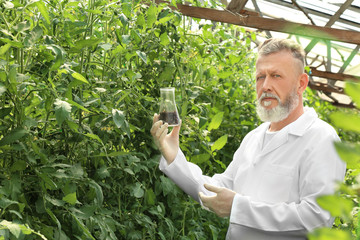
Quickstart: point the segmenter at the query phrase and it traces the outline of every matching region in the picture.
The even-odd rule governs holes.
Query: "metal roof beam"
[[[338,10],[329,20],[326,24],[325,27],[330,27],[338,20],[341,15],[353,1],[354,0],[347,0]],[[305,49],[305,52],[310,52],[314,46],[318,43],[319,40],[315,39],[313,39],[308,45]]]
[[[343,64],[344,65],[340,68],[339,73],[343,73],[352,60],[355,56],[357,54],[358,54],[360,47],[360,45],[357,45],[355,49],[352,51],[350,55]]]
[[[310,14],[311,14],[325,18],[329,19],[329,18],[333,16],[334,15],[331,15],[321,12],[305,7],[302,7]],[[269,2],[274,4],[283,6],[289,8],[293,9],[293,7],[292,3],[281,0],[266,0],[266,2]],[[346,19],[340,18],[339,17],[338,22],[346,24],[359,28],[359,23]],[[354,9],[356,9],[350,5],[349,7],[348,5],[348,10],[351,9],[352,9],[355,11]],[[355,10],[358,12],[360,11],[360,10]]]

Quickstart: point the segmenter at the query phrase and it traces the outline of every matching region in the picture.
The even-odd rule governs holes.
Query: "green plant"
[[[54,0],[46,1],[0,1],[0,162],[1,166],[0,179],[1,236],[6,239],[125,239],[223,239],[226,233],[227,221],[201,209],[158,170],[159,151],[154,147],[149,133],[152,123],[152,116],[158,109],[159,87],[174,85],[177,89],[177,100],[183,123],[181,144],[194,162],[199,161],[209,173],[221,170],[230,160],[229,153],[236,149],[245,132],[255,127],[257,121],[252,108],[254,98],[251,79],[254,61],[248,49],[250,43],[247,33],[241,28],[215,24],[199,25],[203,32],[195,31],[179,13],[164,5],[145,4],[135,1],[94,1],[78,2]]]
[[[321,239],[327,240],[350,239],[359,239],[360,237],[359,219],[358,215],[359,203],[359,165],[360,155],[359,136],[350,133],[360,133],[360,121],[358,110],[348,111],[350,110],[341,110],[331,113],[330,118],[333,124],[339,128],[342,138],[347,141],[334,143],[338,153],[342,160],[346,162],[348,170],[343,184],[341,185],[337,194],[328,196],[323,196],[318,199],[319,204],[325,209],[328,210],[335,219],[334,228],[330,229],[318,229],[308,236],[310,240]],[[347,82],[345,90],[348,95],[351,96],[353,101],[359,106],[360,100],[358,93],[360,86],[359,84],[352,82]]]

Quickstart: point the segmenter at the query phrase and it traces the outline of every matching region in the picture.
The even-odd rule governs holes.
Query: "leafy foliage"
[[[351,134],[351,132],[358,133],[360,122],[358,110],[348,111],[350,110],[341,110],[330,113],[330,119],[334,125],[338,127],[338,130],[344,141],[335,143],[335,146],[338,153],[342,160],[346,162],[348,168],[344,183],[339,188],[337,195],[322,196],[318,200],[319,205],[330,212],[330,214],[335,218],[334,229],[319,229],[313,232],[309,237],[310,240],[335,240],[342,239],[347,240],[354,239],[358,239],[360,235],[359,229],[359,218],[358,214],[359,206],[359,191],[360,155],[359,134]],[[345,91],[350,95],[356,104],[357,104],[359,84],[347,81]]]
[[[253,110],[254,101],[252,76],[254,61],[247,33],[241,28],[197,21],[192,25],[175,11],[166,6],[149,5],[135,1],[94,1],[80,2],[56,0],[44,1],[13,0],[0,2],[0,162],[1,166],[0,179],[0,236],[7,239],[223,239],[227,229],[227,219],[220,219],[213,214],[199,208],[198,204],[183,193],[158,170],[159,151],[155,148],[149,133],[153,114],[158,111],[159,87],[175,86],[178,106],[183,121],[181,145],[191,161],[197,162],[211,174],[222,171],[231,159],[231,155],[238,146],[245,133],[254,128],[258,122]]]

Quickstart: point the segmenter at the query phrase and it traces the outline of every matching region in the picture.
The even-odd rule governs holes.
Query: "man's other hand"
[[[208,190],[215,193],[217,195],[213,196],[206,196],[201,192],[200,191],[199,196],[204,206],[208,208],[220,217],[226,217],[230,216],[232,205],[233,200],[236,193],[233,191],[229,189],[221,187],[217,187],[212,185],[206,184],[204,184],[204,187]]]

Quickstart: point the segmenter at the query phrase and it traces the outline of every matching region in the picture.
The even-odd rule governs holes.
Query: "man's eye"
[[[259,76],[255,79],[258,80],[256,81],[264,79],[266,77],[264,76]]]
[[[275,74],[273,75],[275,78],[279,78],[281,76],[279,74]]]

